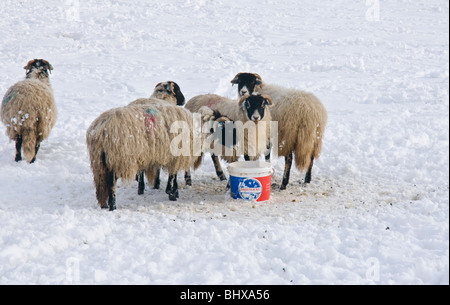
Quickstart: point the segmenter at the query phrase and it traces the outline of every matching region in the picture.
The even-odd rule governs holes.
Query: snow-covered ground
[[[0,127],[0,284],[449,284],[449,4],[448,0],[344,1],[251,0],[237,1],[215,0],[160,1],[86,0],[3,0],[0,12],[0,95],[25,75],[24,65],[32,58],[46,58],[54,67],[51,77],[60,116],[48,140],[43,141],[36,164],[14,163],[14,145],[4,134],[4,125]],[[102,111],[127,104],[137,98],[149,96],[157,82],[171,80],[178,82],[187,99],[199,94],[215,93],[235,98],[238,92],[229,82],[237,72],[257,72],[265,81],[314,92],[323,102],[329,114],[322,155],[313,168],[313,182],[309,185],[301,185],[304,174],[294,170],[287,191],[279,191],[284,162],[280,159],[272,159],[275,171],[271,200],[264,203],[234,202],[225,191],[226,182],[216,180],[212,163],[208,158],[193,176],[193,186],[188,188],[180,178],[180,200],[171,203],[163,190],[148,189],[143,196],[137,196],[137,186],[119,183],[116,212],[103,211],[97,206],[85,141],[86,128]]]

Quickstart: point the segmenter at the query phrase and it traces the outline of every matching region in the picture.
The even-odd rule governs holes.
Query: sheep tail
[[[297,140],[295,141],[294,152],[294,156],[295,164],[298,170],[302,171],[309,168],[311,161],[311,157],[314,157],[315,153],[316,141],[315,132],[307,132],[312,129],[304,128],[300,127],[297,134]]]
[[[108,207],[108,203],[107,203],[109,195],[108,190],[108,171],[106,163],[106,155],[102,150],[100,153],[92,152],[97,155],[91,155],[91,166],[93,169],[94,181],[96,189],[96,197],[99,204],[102,209]]]
[[[312,125],[310,126],[302,125],[299,129],[297,135],[297,139],[294,150],[295,154],[295,163],[298,170],[304,170],[310,168],[311,164],[314,160],[319,158],[321,153],[322,147],[322,139],[324,132],[326,121],[326,116],[323,118],[318,118],[307,123]]]
[[[28,162],[32,162],[34,159],[37,151],[38,145],[36,137],[35,131],[31,129],[22,129],[22,148],[24,157]]]

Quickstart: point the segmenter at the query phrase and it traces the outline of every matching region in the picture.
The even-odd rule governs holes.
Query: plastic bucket
[[[230,176],[230,191],[232,199],[241,199],[249,201],[254,200],[259,202],[268,200],[270,198],[271,184],[271,178],[273,171],[272,165],[270,163],[262,161],[245,161],[243,162],[236,162],[229,164],[228,169]]]

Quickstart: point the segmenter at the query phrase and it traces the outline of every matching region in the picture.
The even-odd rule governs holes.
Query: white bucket
[[[271,177],[273,173],[273,169],[270,163],[262,161],[245,161],[241,162],[236,162],[229,164],[228,169],[230,176],[230,185],[231,197],[234,199],[241,199],[250,201],[252,200],[261,201],[265,201],[270,198],[271,184]]]

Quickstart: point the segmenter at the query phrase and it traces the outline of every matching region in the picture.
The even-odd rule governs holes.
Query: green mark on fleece
[[[155,128],[157,122],[156,121],[156,116],[160,115],[159,114],[159,111],[155,109],[151,108],[148,108],[146,111],[145,115],[144,113],[145,119],[145,125],[147,129],[151,128]]]
[[[5,105],[16,95],[12,92],[10,92],[6,94],[3,99],[2,104]]]

